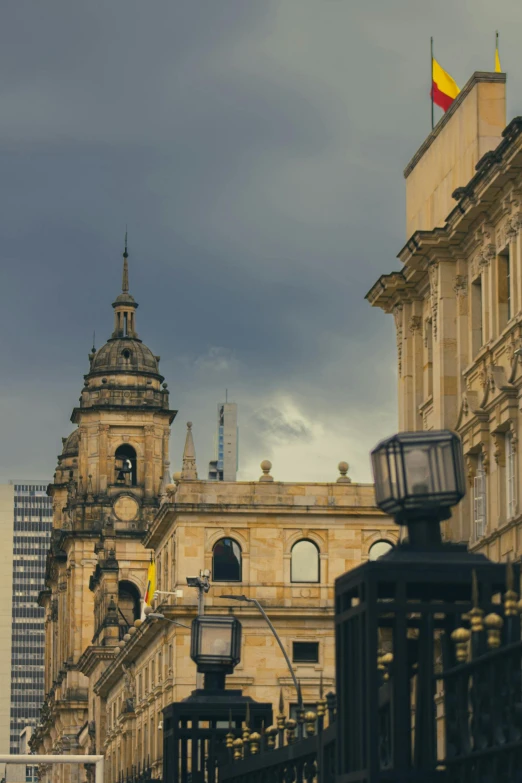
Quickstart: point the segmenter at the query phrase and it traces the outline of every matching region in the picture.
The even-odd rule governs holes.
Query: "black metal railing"
[[[246,724],[240,733],[231,727],[226,739],[228,759],[218,770],[219,783],[265,783],[269,781],[290,781],[294,783],[335,783],[336,723],[336,701],[335,694],[331,693],[317,703],[315,710],[297,710],[296,719],[285,716],[281,697],[276,725],[265,729],[262,733],[252,732]]]
[[[443,684],[444,724],[444,762],[448,783],[481,783],[485,781],[509,781],[513,783],[522,783],[522,650],[520,609],[522,605],[513,589],[512,576],[510,576],[503,602],[491,613],[485,616],[476,599],[465,626],[458,628],[450,635],[456,651],[443,650],[444,656],[449,662],[439,677]]]

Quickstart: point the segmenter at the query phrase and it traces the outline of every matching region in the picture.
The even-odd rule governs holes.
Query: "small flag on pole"
[[[495,72],[502,72],[499,55],[499,35],[497,30],[496,35],[495,57]]]
[[[144,600],[145,605],[151,606],[154,596],[156,585],[156,570],[155,563],[151,555],[150,563],[148,568],[147,581],[147,585]]]
[[[435,58],[432,58],[432,92],[431,90],[432,101],[446,112],[448,110],[460,91],[459,87],[449,73],[442,68]]]

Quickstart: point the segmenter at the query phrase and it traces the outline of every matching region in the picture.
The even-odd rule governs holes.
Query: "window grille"
[[[484,469],[482,455],[479,454],[476,475],[474,481],[474,525],[475,541],[485,535],[486,525],[486,475]]]

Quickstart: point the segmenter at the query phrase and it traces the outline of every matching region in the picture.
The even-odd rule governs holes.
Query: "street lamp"
[[[207,615],[200,615],[193,620],[191,635],[191,658],[197,665],[198,672],[204,674],[204,690],[223,690],[225,686],[225,676],[232,673],[234,668],[240,662],[241,630],[241,624],[235,617],[227,617]]]
[[[363,564],[337,578],[335,585],[337,723],[338,729],[338,775],[355,783],[382,783],[384,779],[424,783],[435,780],[440,751],[441,731],[446,731],[445,741],[450,744],[452,690],[449,685],[444,691],[445,724],[440,721],[440,688],[438,677],[440,667],[456,664],[452,632],[466,624],[465,616],[473,609],[472,582],[479,584],[482,609],[495,612],[494,596],[504,591],[504,566],[492,563],[482,554],[468,552],[466,545],[441,541],[440,522],[451,517],[451,508],[465,496],[465,480],[460,436],[448,431],[426,431],[412,433],[400,433],[379,443],[372,453],[377,505],[408,530],[408,537],[383,556]]]
[[[216,597],[250,603],[255,605],[261,613],[267,623],[279,646],[282,652],[286,662],[295,687],[298,701],[298,709],[303,710],[303,703],[300,685],[296,677],[295,672],[282,642],[274,627],[260,603],[255,599],[246,597],[245,595],[222,595]]]
[[[394,517],[397,524],[408,526],[408,545],[418,548],[438,546],[442,543],[439,522],[451,516],[451,507],[457,504],[465,495],[465,478],[461,440],[457,434],[445,430],[399,433],[379,443],[371,454],[375,483],[376,504],[386,513]]]

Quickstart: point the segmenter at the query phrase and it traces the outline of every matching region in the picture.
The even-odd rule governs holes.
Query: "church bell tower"
[[[158,508],[162,485],[167,483],[168,449],[170,426],[176,414],[169,406],[169,392],[159,369],[159,359],[138,337],[136,322],[137,303],[129,292],[127,240],[123,256],[122,290],[113,303],[114,328],[111,336],[103,346],[89,354],[89,371],[85,376],[78,407],[74,408],[71,419],[77,428],[65,439],[53,482],[48,491],[53,498],[54,514],[53,530],[47,562],[46,585],[39,602],[47,608],[45,663],[46,696],[42,721],[32,746],[42,752],[75,752],[80,729],[89,716],[89,650],[102,650],[115,645],[140,614],[150,553],[142,546],[142,539]],[[93,729],[93,738],[100,733]]]

